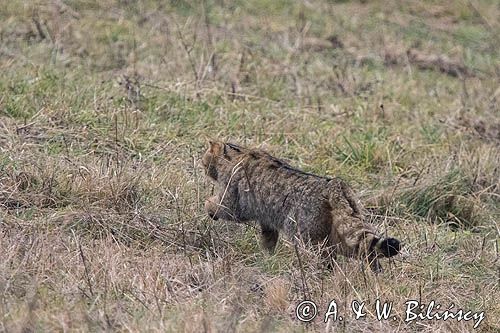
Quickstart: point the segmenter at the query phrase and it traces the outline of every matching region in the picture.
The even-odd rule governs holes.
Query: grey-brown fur
[[[377,258],[397,254],[400,249],[400,242],[393,238],[380,238],[371,224],[364,222],[361,206],[349,186],[342,179],[322,177],[301,171],[261,150],[245,148],[234,144],[219,142],[210,142],[210,146],[203,156],[202,161],[208,176],[216,185],[216,194],[205,201],[205,208],[210,217],[239,222],[257,221],[261,228],[261,241],[264,248],[273,251],[276,245],[280,230],[292,240],[297,237],[307,243],[323,245],[323,251],[334,258],[337,254],[360,258],[368,258],[374,270],[379,271],[380,267]]]

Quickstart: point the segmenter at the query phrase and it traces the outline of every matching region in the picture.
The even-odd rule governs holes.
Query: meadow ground
[[[405,324],[405,302],[412,299],[427,304],[433,300],[442,305],[486,314],[476,331],[496,332],[500,331],[500,265],[499,261],[500,171],[500,6],[495,0],[426,1],[226,0],[187,1],[71,0],[27,1],[13,0],[0,5],[0,332],[90,331],[225,332],[237,331],[320,332],[326,331],[471,332],[474,321],[415,320]],[[369,211],[368,217],[380,231],[405,241],[405,254],[383,262],[385,272],[376,276],[356,262],[341,257],[333,273],[322,268],[311,249],[295,249],[283,239],[272,257],[259,249],[256,228],[208,219],[203,210],[203,200],[212,191],[198,160],[210,137],[263,148],[310,172],[345,178],[356,189]],[[306,326],[295,318],[295,306],[306,297],[317,302],[320,316]],[[376,321],[375,299],[394,303],[389,320]],[[324,324],[322,315],[333,298],[344,320]],[[365,301],[366,317],[356,321],[350,309],[352,300]]]

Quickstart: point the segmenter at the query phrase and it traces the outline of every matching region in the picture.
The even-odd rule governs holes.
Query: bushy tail
[[[384,257],[392,257],[400,252],[402,245],[399,240],[392,238],[381,237],[370,223],[366,222],[364,216],[364,208],[354,193],[344,181],[337,179],[335,189],[329,200],[332,224],[329,240],[336,252],[345,256],[354,257],[365,260],[365,258],[369,260],[373,269],[379,272],[380,268],[377,258]]]
[[[382,237],[377,234],[372,225],[365,222],[362,217],[356,217],[340,213],[337,211],[332,211],[332,222],[330,238],[330,244],[336,248],[339,253],[345,256],[362,258],[391,257],[396,255],[400,252],[402,245],[398,239],[390,237]]]
[[[370,247],[372,251],[385,257],[391,257],[396,255],[401,251],[402,245],[400,241],[394,238],[378,238],[374,237]]]
[[[354,210],[347,214],[345,207],[342,209],[332,209],[331,214],[332,222],[329,243],[336,253],[350,257],[354,257],[363,260],[367,260],[372,270],[379,273],[382,269],[378,260],[381,257],[391,257],[396,255],[400,252],[402,245],[400,241],[391,237],[388,238],[379,236],[371,224],[365,222],[363,216]]]

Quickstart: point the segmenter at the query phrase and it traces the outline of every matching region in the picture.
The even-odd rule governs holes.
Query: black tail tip
[[[381,242],[380,246],[380,250],[385,257],[391,257],[397,255],[400,251],[402,247],[402,245],[399,240],[398,240],[394,238],[386,238]]]

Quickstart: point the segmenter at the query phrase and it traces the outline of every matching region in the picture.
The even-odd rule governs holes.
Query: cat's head
[[[218,180],[219,173],[223,170],[225,166],[232,165],[237,157],[242,155],[244,148],[234,144],[217,141],[209,141],[207,150],[206,150],[201,159],[201,163],[205,169],[207,175],[211,178],[216,181]]]

